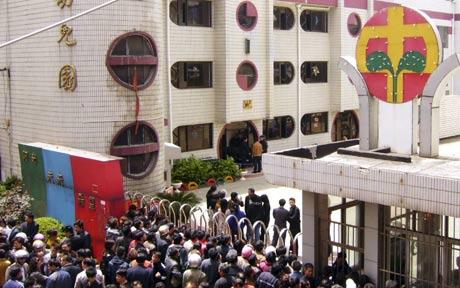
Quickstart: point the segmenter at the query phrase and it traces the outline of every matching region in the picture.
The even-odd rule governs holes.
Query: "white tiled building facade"
[[[137,175],[139,179],[126,178],[126,189],[152,193],[164,186],[164,141],[182,145],[184,157],[192,154],[202,157],[220,157],[236,131],[245,126],[247,121],[258,130],[253,134],[267,134],[263,120],[284,116],[292,117],[279,119],[280,128],[272,131],[278,139],[269,141],[269,150],[273,151],[316,143],[326,143],[348,135],[337,136],[334,121],[339,112],[358,110],[358,100],[354,89],[347,78],[337,67],[339,56],[354,55],[356,38],[349,33],[347,24],[350,14],[357,13],[363,25],[376,9],[397,3],[411,5],[428,13],[436,25],[445,27],[447,43],[444,53],[445,58],[455,52],[460,5],[445,1],[305,0],[225,0],[200,1],[196,0],[122,0],[91,14],[68,23],[73,29],[72,37],[78,44],[68,48],[63,42],[59,43],[59,26],[0,50],[0,69],[9,68],[10,81],[7,70],[0,72],[0,150],[2,178],[20,172],[17,144],[23,142],[45,142],[110,154],[117,133],[124,127],[136,121],[136,99],[135,92],[120,85],[111,75],[106,66],[106,57],[114,40],[126,33],[136,31],[146,32],[153,39],[157,54],[156,75],[151,85],[138,92],[140,103],[139,119],[155,128],[159,150],[153,172]],[[8,0],[0,2],[0,44],[103,3],[103,0],[69,1],[39,0]],[[460,135],[459,115],[460,99],[453,95],[442,98],[447,104],[441,104],[441,137]],[[251,90],[245,91],[238,84],[237,68],[243,61],[250,61],[257,69],[257,82]],[[59,71],[64,64],[75,65],[77,73],[77,88],[72,92],[59,88]],[[274,61],[292,63],[294,75],[289,84],[274,85]],[[292,27],[287,30],[274,29],[274,7],[287,7],[292,14]],[[326,62],[327,71],[321,68],[316,78],[328,75],[318,82],[303,81],[304,73],[313,71],[316,62]],[[192,88],[179,89],[170,83],[177,77],[200,82]],[[240,25],[237,11],[240,7],[255,25],[247,29]],[[310,121],[316,116],[327,117],[316,127],[303,121],[304,114],[323,113],[307,116]],[[449,85],[445,88],[452,94],[458,94],[460,87]],[[300,16],[310,11],[317,15],[305,18]],[[314,62],[309,68],[301,69],[304,62]],[[186,67],[171,74],[171,67]],[[190,11],[185,13],[179,8],[189,5]],[[207,71],[203,62],[212,62]],[[192,65],[181,64],[174,66],[178,62],[187,62]],[[327,19],[326,23],[317,23],[322,19]],[[56,2],[64,3],[61,9]],[[205,127],[200,124],[213,124]]]

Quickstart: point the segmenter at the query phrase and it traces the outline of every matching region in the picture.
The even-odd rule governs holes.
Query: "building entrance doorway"
[[[252,165],[251,149],[252,145],[258,138],[258,133],[256,128],[254,124],[250,121],[245,121],[243,122],[237,122],[226,124],[222,130],[219,142],[218,150],[218,154],[221,159],[231,157],[242,167],[247,167]]]
[[[339,141],[353,139],[359,137],[359,121],[354,111],[348,110],[350,111],[345,111],[337,114],[334,121],[333,125],[332,134],[332,141]]]
[[[318,244],[319,248],[316,252],[316,260],[317,266],[322,268],[327,266],[334,267],[334,273],[333,277],[337,277],[339,273],[346,275],[350,273],[352,269],[359,270],[363,268],[364,258],[364,202],[333,196],[317,195],[316,204],[318,208],[318,215],[320,224],[317,233],[319,233],[319,239]]]

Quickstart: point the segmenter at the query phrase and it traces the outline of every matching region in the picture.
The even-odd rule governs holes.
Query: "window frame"
[[[257,8],[254,3],[253,3],[250,1],[242,1],[238,6],[236,10],[236,21],[239,27],[244,31],[248,32],[253,30],[257,26],[258,20],[258,12]],[[254,21],[250,27],[245,27],[240,21],[240,10],[245,4],[248,5],[252,5],[252,7],[255,13],[254,18],[255,18]]]
[[[301,68],[300,75],[302,80],[305,84],[318,83],[328,83],[328,77],[329,79],[328,70],[328,62],[326,61],[306,61],[302,63]],[[313,67],[310,66],[314,64],[319,64],[322,66],[318,68],[321,69],[324,68],[327,71],[321,75],[326,75],[325,78],[326,79],[322,78],[318,80],[313,80],[311,79],[315,79],[311,77]],[[311,76],[307,78],[308,74],[309,75]],[[321,70],[320,71],[322,74]]]
[[[247,60],[240,63],[236,71],[236,80],[238,85],[241,89],[245,91],[249,91],[253,89],[253,88],[257,86],[258,78],[258,70],[256,66],[253,62]],[[252,67],[254,71],[254,83],[250,86],[242,85],[245,84],[247,84],[247,80],[246,79],[246,83],[243,83],[242,76],[246,76],[247,78],[247,75],[241,75],[240,76],[239,71],[244,65],[248,65]]]
[[[274,30],[287,31],[291,30],[295,26],[296,18],[294,12],[289,7],[281,6],[274,6],[273,9],[273,15],[274,19],[273,24],[273,28]],[[291,26],[287,28],[287,24],[288,22],[286,17],[285,21],[281,21],[281,12],[286,15],[292,16],[292,24]],[[280,13],[279,18],[276,17],[277,12]],[[282,23],[285,22],[286,26],[284,29]],[[278,21],[278,26],[277,23],[277,19]]]
[[[309,135],[328,133],[329,129],[329,112],[317,112],[313,113],[306,113],[302,116],[300,126],[301,133],[306,136]],[[324,122],[324,129],[323,129],[319,132],[313,132],[312,125],[312,119],[315,115],[319,115]],[[307,120],[303,120],[307,117],[309,118],[308,124],[309,122],[309,134],[307,131],[305,126],[307,125]]]
[[[170,21],[179,26],[196,27],[211,28],[213,24],[213,18],[212,16],[213,12],[212,5],[212,1],[204,0],[174,0],[169,3],[170,7],[170,11],[169,16]],[[202,20],[203,20],[201,24],[193,24],[189,23],[189,13],[190,5],[188,5],[189,1],[196,1],[201,2],[200,5],[205,3],[207,9],[205,11],[210,15],[206,19],[205,15],[201,15]],[[174,15],[170,12],[173,11],[171,7],[175,2],[177,6],[176,9],[178,13]],[[172,17],[175,16],[175,19]]]
[[[314,10],[306,9],[302,11],[300,16],[299,19],[301,27],[305,32],[313,32],[328,33],[329,23],[328,25],[329,17],[328,12],[326,11]],[[324,24],[323,24],[321,29],[314,29],[314,28],[311,22],[312,20],[312,16],[316,14],[320,14],[323,19]],[[303,20],[307,23],[303,25],[302,18],[305,17],[310,17],[310,19],[307,18]],[[303,16],[307,14],[308,12],[309,16]],[[309,21],[310,23],[309,25],[308,23]],[[310,26],[309,28],[308,25]]]
[[[113,40],[109,47],[106,57],[106,67],[115,82],[128,89],[135,90],[132,83],[130,84],[122,80],[115,72],[113,66],[126,66],[128,70],[130,66],[152,66],[152,70],[144,84],[138,86],[136,90],[143,90],[149,87],[155,79],[158,72],[158,51],[154,40],[148,33],[140,31],[135,31],[122,34]],[[148,41],[146,42],[151,49],[153,55],[113,55],[115,49],[122,40],[127,41],[128,37],[138,36],[143,38]]]
[[[361,31],[362,27],[362,21],[360,15],[355,12],[351,12],[353,13],[350,13],[347,19],[347,30],[349,34],[353,37],[358,37]],[[351,22],[351,17],[356,17],[355,19],[357,20],[359,25],[359,29],[355,32],[352,32],[350,28]]]
[[[213,61],[179,61],[175,63],[170,67],[171,83],[169,84],[178,89],[202,89],[213,88]],[[202,65],[205,69],[199,73],[203,73],[203,85],[195,85],[189,86],[188,77],[189,77],[188,70],[189,65]],[[177,69],[176,74],[177,72],[177,77],[173,77],[174,69]],[[177,68],[174,67],[178,64]],[[185,87],[183,83],[186,83]],[[203,66],[208,65],[207,67]]]
[[[267,141],[269,141],[287,139],[294,135],[295,130],[296,128],[295,124],[295,120],[292,116],[288,115],[283,115],[285,116],[280,116],[274,117],[270,119],[264,119],[262,124],[263,128],[263,135],[265,135]],[[268,130],[269,128],[269,124],[274,122],[278,125],[279,129],[279,133],[275,137],[271,137],[271,135]],[[293,126],[291,131],[288,135],[287,133],[286,124],[288,119],[292,120],[292,121]]]
[[[291,62],[287,61],[275,61],[274,64],[274,76],[273,81],[274,85],[288,85],[292,83],[295,77],[295,68],[293,64]],[[292,77],[287,81],[282,81],[287,77],[283,77],[283,68],[285,72],[286,72],[288,68],[284,65],[290,66],[292,70]],[[277,77],[278,75],[279,80],[278,82],[276,81]],[[277,65],[279,66],[277,69]]]
[[[122,169],[124,176],[132,179],[141,179],[147,177],[155,168],[157,164],[159,156],[160,150],[160,140],[159,135],[154,127],[149,123],[145,121],[138,121],[139,128],[143,126],[149,129],[153,132],[153,137],[156,141],[156,142],[140,144],[135,144],[133,145],[129,143],[133,139],[128,139],[128,145],[115,145],[117,141],[127,130],[131,129],[136,126],[136,122],[133,122],[119,129],[113,138],[110,147],[110,155],[123,158],[123,165],[126,165],[126,169]],[[145,170],[141,173],[133,174],[130,171],[130,161],[129,157],[131,156],[148,154],[149,153],[153,153],[152,159]],[[148,153],[137,153],[143,151],[144,152],[147,150]]]
[[[173,131],[173,143],[181,148],[181,152],[189,152],[213,149],[213,145],[214,143],[213,139],[214,131],[214,127],[213,123],[205,123],[201,124],[187,125],[179,126],[175,127]],[[194,126],[203,126],[203,129],[209,129],[209,136],[208,134],[209,141],[208,146],[197,149],[190,149],[189,146],[189,130],[187,129]],[[185,146],[186,146],[185,150],[182,150],[180,135],[181,133],[180,129],[184,129],[185,131]],[[201,135],[201,139],[202,137],[205,134]],[[208,126],[207,128],[205,127]]]

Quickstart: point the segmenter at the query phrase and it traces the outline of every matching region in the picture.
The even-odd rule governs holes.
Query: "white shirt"
[[[78,274],[77,274],[74,288],[82,288],[86,285],[88,280],[86,275],[86,271],[84,269],[83,271]],[[104,288],[105,286],[104,276],[102,273],[99,269],[96,269],[97,273],[96,278],[97,282],[101,283]]]

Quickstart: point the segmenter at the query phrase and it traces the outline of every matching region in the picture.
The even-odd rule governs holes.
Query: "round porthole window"
[[[130,32],[118,37],[111,45],[107,54],[106,65],[111,75],[116,82],[129,89],[134,90],[141,90],[147,88],[153,81],[156,75],[158,64],[157,52],[155,44],[152,38],[147,33],[141,32]]]
[[[148,175],[155,167],[157,162],[159,151],[159,139],[157,134],[153,127],[148,122],[139,122],[138,124],[132,123],[121,129],[113,139],[110,151],[111,155],[121,157],[125,159],[123,162],[123,171],[125,176],[136,179],[142,178]]]
[[[257,23],[258,15],[257,10],[255,6],[252,2],[248,1],[241,2],[237,9],[237,21],[241,29],[246,31],[250,31],[254,29]]]
[[[240,88],[246,91],[251,89],[254,88],[257,82],[258,76],[257,70],[255,66],[252,62],[246,61],[240,64],[237,70],[237,82]]]
[[[360,18],[358,14],[354,13],[351,13],[348,17],[347,24],[348,32],[354,37],[358,36],[360,32],[362,27],[362,23]]]

